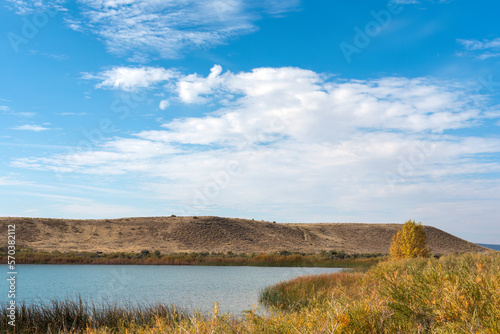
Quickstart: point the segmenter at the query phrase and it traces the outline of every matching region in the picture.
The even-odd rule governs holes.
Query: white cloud
[[[386,78],[371,80],[344,80],[298,68],[261,68],[239,73],[224,72],[216,65],[206,77],[196,74],[175,77],[174,82],[179,101],[186,103],[208,103],[222,106],[213,113],[202,117],[181,118],[170,121],[157,130],[139,132],[132,137],[111,139],[94,151],[18,159],[11,163],[15,167],[99,175],[142,175],[136,180],[139,191],[169,203],[180,203],[196,213],[214,206],[244,212],[262,212],[273,217],[298,217],[325,221],[325,211],[337,220],[405,221],[419,207],[425,208],[432,203],[444,208],[451,204],[472,206],[479,199],[491,201],[495,189],[499,194],[498,183],[492,184],[487,175],[500,172],[500,163],[493,158],[500,153],[500,139],[492,137],[476,137],[449,134],[448,130],[479,126],[484,122],[496,122],[498,115],[489,113],[487,100],[456,83],[423,78]],[[468,183],[472,200],[459,191]],[[439,226],[438,220],[423,222]]]
[[[311,71],[294,68],[261,68],[237,74],[222,71],[221,66],[214,66],[207,77],[192,74],[178,78],[177,89],[180,100],[186,103],[203,102],[211,99],[228,101],[229,105],[215,114],[204,117],[179,119],[163,124],[165,130],[147,131],[136,134],[140,139],[118,140],[109,142],[106,147],[109,151],[122,154],[126,145],[144,145],[165,143],[169,145],[225,145],[229,148],[235,148],[249,141],[256,144],[271,143],[289,144],[293,141],[299,143],[335,143],[367,130],[382,133],[398,132],[419,135],[472,126],[485,117],[481,111],[482,99],[451,83],[436,82],[426,79],[386,78],[368,81],[353,80],[349,81],[327,80],[321,75]],[[132,87],[133,80],[123,87]],[[119,150],[111,146],[120,144]],[[233,96],[228,100],[227,95]]]
[[[459,42],[468,50],[481,50],[493,48],[500,48],[500,37],[489,41],[487,40],[482,41],[474,40],[468,40],[458,39]]]
[[[224,43],[233,37],[254,32],[257,28],[253,22],[259,19],[262,14],[277,16],[297,8],[299,0],[291,1],[275,0],[247,2],[241,0],[173,1],[143,0],[135,1],[79,0],[80,15],[66,18],[70,28],[80,31],[91,31],[100,37],[105,43],[109,51],[115,54],[128,56],[131,60],[142,61],[151,57],[170,58],[178,58],[182,52],[193,48],[212,47]]]
[[[477,40],[473,40],[457,39],[457,40],[464,48],[468,52],[464,54],[472,55],[478,59],[483,60],[494,57],[500,56],[500,38],[494,38],[496,39],[488,40],[486,39],[482,41]]]
[[[219,77],[222,71],[222,67],[219,65],[215,65],[211,70],[209,76],[206,78],[202,77],[197,74],[188,75],[183,78],[179,82],[177,86],[178,94],[181,100],[186,103],[199,103],[206,102],[204,98],[200,97],[203,93],[204,95],[212,93],[212,91],[222,84],[223,78]]]
[[[97,35],[111,53],[128,57],[129,60],[142,62],[151,58],[179,58],[184,52],[197,48],[213,47],[225,43],[232,38],[253,32],[258,29],[254,23],[264,15],[276,17],[282,16],[288,12],[297,10],[300,0],[259,0],[255,1],[231,0],[207,0],[203,1],[187,0],[160,1],[156,0],[78,0],[76,9],[73,5],[70,12],[62,0],[31,1],[19,0],[8,0],[9,6],[18,14],[23,15],[43,11],[64,11],[64,20],[69,28],[78,31]]]
[[[139,88],[147,88],[158,83],[169,80],[175,77],[177,73],[173,70],[168,70],[163,68],[153,67],[113,67],[112,69],[106,70],[95,75],[88,73],[84,73],[82,77],[83,79],[92,80],[98,80],[101,82],[96,85],[96,88],[121,89],[121,90],[130,91]]]
[[[28,184],[28,182],[17,180],[12,177],[8,176],[2,176],[4,177],[0,177],[0,186],[13,186],[24,185]]]
[[[31,14],[34,12],[40,12],[56,10],[57,11],[67,11],[63,6],[65,0],[37,0],[33,1],[19,0],[7,0],[8,7],[14,10],[17,14],[22,15],[26,15]]]
[[[93,151],[74,149],[64,154],[59,154],[49,158],[25,158],[17,159],[12,166],[23,168],[32,167],[36,169],[45,169],[47,166],[51,170],[58,172],[77,172],[86,173],[86,168],[91,173],[117,175],[132,171],[147,171],[147,162],[159,156],[163,156],[178,153],[178,150],[168,144],[155,142],[139,139],[130,139],[124,138],[114,141],[110,141],[99,147],[100,150]],[[121,165],[121,168],[110,167],[109,169],[105,167],[100,171],[98,169],[111,162],[114,165]]]
[[[159,106],[160,110],[164,110],[168,108],[170,104],[171,103],[167,100],[161,100]]]
[[[77,113],[73,112],[62,112],[60,113],[56,113],[56,115],[61,116],[84,116],[88,114],[85,112],[81,112]]]
[[[72,30],[80,32],[84,32],[85,30],[81,21],[77,19],[69,17],[64,17],[64,21],[68,27]]]
[[[27,118],[32,118],[36,116],[37,114],[34,112],[10,112],[9,114],[16,116]]]
[[[17,112],[13,111],[10,107],[6,106],[0,106],[0,111],[4,113],[5,114],[22,117],[29,118],[36,116],[36,113],[32,112]]]
[[[16,130],[32,131],[37,132],[48,130],[51,128],[44,127],[39,125],[30,124],[26,124],[24,125],[23,125],[11,128],[11,129]]]

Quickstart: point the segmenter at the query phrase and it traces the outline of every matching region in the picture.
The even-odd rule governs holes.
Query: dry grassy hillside
[[[0,229],[6,232],[7,224],[16,224],[16,240],[19,245],[28,246],[36,250],[58,251],[94,251],[113,252],[118,251],[137,252],[143,249],[160,250],[165,253],[172,252],[228,251],[239,252],[266,252],[284,250],[310,252],[324,250],[343,250],[350,253],[355,252],[388,252],[392,237],[401,226],[400,224],[280,224],[263,221],[215,217],[151,217],[149,218],[128,218],[109,220],[80,220],[33,218],[0,218]],[[425,230],[432,253],[444,253],[474,251],[485,251],[483,247],[473,244],[433,227],[426,226]]]

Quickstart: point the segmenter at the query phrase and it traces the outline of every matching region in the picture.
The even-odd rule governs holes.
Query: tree
[[[423,227],[420,222],[416,224],[413,220],[408,220],[393,238],[390,248],[390,256],[394,259],[424,257],[430,257],[430,252],[427,247],[426,236]]]

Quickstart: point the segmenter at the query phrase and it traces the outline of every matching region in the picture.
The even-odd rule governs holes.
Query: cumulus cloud
[[[84,73],[82,76],[83,79],[101,81],[96,86],[96,88],[118,89],[129,91],[140,88],[147,88],[158,83],[169,80],[176,76],[175,70],[153,67],[115,67],[96,74]]]
[[[243,105],[245,112],[238,109],[220,116],[203,119],[190,119],[163,125],[168,128],[182,128],[183,135],[190,129],[202,128],[203,124],[210,124],[210,128],[232,129],[245,127],[249,124],[256,128],[263,128],[262,120],[278,118],[289,124],[283,134],[306,140],[327,134],[326,128],[337,131],[330,131],[331,136],[343,131],[349,131],[354,128],[391,129],[400,130],[440,132],[447,129],[469,126],[479,118],[480,97],[468,93],[467,89],[422,78],[411,79],[401,78],[386,78],[375,80],[327,81],[321,74],[297,68],[259,68],[249,72],[235,74],[228,72],[221,74],[220,66],[215,66],[206,78],[195,75],[188,75],[179,79],[177,86],[179,98],[186,103],[202,103],[212,99],[217,99],[236,106]]]
[[[42,158],[32,157],[12,161],[14,167],[98,175],[142,175],[139,190],[166,201],[179,203],[196,213],[210,208],[212,204],[246,212],[264,211],[268,214],[325,219],[311,215],[312,211],[337,213],[336,219],[404,220],[417,209],[407,203],[420,203],[424,209],[428,203],[458,203],[465,200],[459,191],[464,185],[463,177],[467,176],[468,190],[482,198],[495,194],[487,175],[500,172],[500,164],[490,157],[500,153],[500,139],[492,137],[476,137],[452,134],[448,130],[480,126],[484,122],[495,122],[498,115],[489,112],[487,99],[458,84],[425,78],[402,78],[392,77],[370,80],[345,80],[298,68],[256,68],[249,72],[233,73],[215,65],[207,76],[192,74],[176,76],[171,83],[180,103],[208,103],[221,108],[206,116],[175,119],[165,123],[159,129],[140,132],[128,137],[110,139],[93,151],[77,151]]]
[[[159,106],[160,110],[164,110],[168,108],[170,104],[171,103],[167,100],[162,100],[161,102],[160,100]]]
[[[202,77],[197,74],[188,75],[182,78],[177,85],[178,94],[181,100],[186,103],[201,103],[207,101],[199,95],[207,95],[213,92],[213,90],[221,86],[222,82],[225,79],[220,77],[223,68],[219,65],[215,65],[211,70],[207,78]]]

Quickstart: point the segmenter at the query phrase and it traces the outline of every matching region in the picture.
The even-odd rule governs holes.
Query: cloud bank
[[[324,212],[329,212],[338,219],[383,220],[428,217],[452,224],[454,219],[468,219],[479,224],[485,214],[478,209],[475,216],[447,215],[453,207],[460,211],[466,206],[475,207],[481,202],[482,209],[497,210],[499,182],[490,176],[500,172],[500,164],[493,158],[500,153],[500,138],[493,136],[474,137],[456,131],[494,123],[500,114],[489,106],[487,98],[455,83],[423,78],[390,77],[371,80],[345,80],[298,68],[256,68],[249,72],[233,73],[215,65],[206,77],[198,74],[176,75],[167,80],[178,102],[189,104],[209,104],[218,106],[217,110],[205,116],[180,118],[165,123],[155,130],[138,132],[129,137],[110,139],[93,151],[78,151],[43,158],[35,157],[14,160],[13,166],[70,173],[138,176],[137,188],[171,203],[176,203],[190,213],[204,211],[216,206],[244,212],[265,212],[274,216],[308,217],[312,220],[324,218]],[[113,87],[127,90],[142,87],[164,89],[164,79],[123,81],[117,76],[110,82],[104,74],[98,87]],[[151,77],[147,71],[140,71],[146,79]],[[116,69],[113,74],[129,73]],[[172,73],[166,69],[159,73]]]

